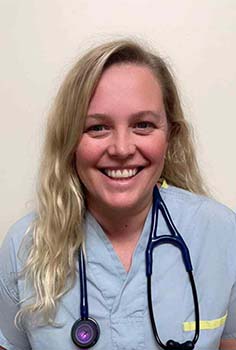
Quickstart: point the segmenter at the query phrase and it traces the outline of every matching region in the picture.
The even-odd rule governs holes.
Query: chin
[[[122,200],[112,200],[109,204],[108,202],[106,206],[108,210],[111,210],[118,211],[118,210],[123,212],[123,211],[127,212],[128,211],[137,211],[137,212],[141,210],[145,207],[144,203],[145,203],[144,199],[142,200],[131,200],[126,198]]]

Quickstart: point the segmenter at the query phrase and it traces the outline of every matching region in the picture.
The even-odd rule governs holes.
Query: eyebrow
[[[160,113],[152,111],[146,110],[142,111],[141,111],[134,113],[130,114],[129,117],[134,118],[144,117],[150,115],[158,119],[162,118],[161,117]],[[109,118],[110,116],[110,115],[102,113],[95,113],[93,114],[89,114],[88,113],[87,118],[100,119]]]

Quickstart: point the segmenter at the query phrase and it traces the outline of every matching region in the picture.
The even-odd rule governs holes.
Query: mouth
[[[101,169],[101,172],[108,177],[112,179],[118,180],[123,179],[129,179],[134,177],[144,168],[142,167],[139,167],[130,169],[129,168],[125,169],[108,169],[110,168]]]

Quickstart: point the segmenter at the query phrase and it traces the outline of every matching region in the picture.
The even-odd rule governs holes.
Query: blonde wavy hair
[[[16,322],[20,321],[25,314],[40,314],[43,318],[43,322],[54,325],[57,307],[60,298],[74,285],[76,278],[76,263],[77,251],[83,240],[83,219],[85,211],[85,202],[83,188],[78,177],[75,166],[75,150],[81,137],[89,104],[102,73],[111,65],[129,63],[148,67],[161,85],[166,113],[169,125],[170,135],[169,146],[162,175],[169,184],[200,194],[205,194],[196,158],[190,129],[184,117],[178,93],[171,71],[161,57],[133,40],[120,40],[106,43],[91,50],[80,59],[69,72],[59,90],[49,116],[39,178],[37,216],[31,227],[32,237],[30,250],[22,273],[27,281],[31,283],[35,294],[33,303],[24,305],[17,315]]]

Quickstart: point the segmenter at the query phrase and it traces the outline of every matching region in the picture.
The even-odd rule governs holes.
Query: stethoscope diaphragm
[[[100,334],[100,329],[98,324],[95,320],[91,318],[86,318],[88,319],[80,319],[75,322],[71,330],[71,337],[73,341],[79,348],[86,349],[91,347],[96,344]]]

